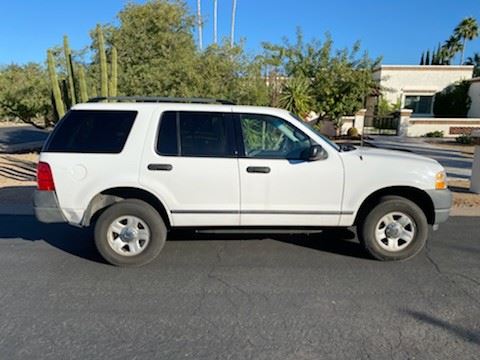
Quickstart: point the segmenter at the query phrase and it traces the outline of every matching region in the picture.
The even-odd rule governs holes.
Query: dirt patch
[[[36,167],[38,160],[38,153],[29,153],[27,154],[20,154],[10,155],[8,154],[0,155],[0,187],[13,186],[34,186],[36,183]]]
[[[468,212],[472,212],[476,215],[480,216],[480,194],[471,193],[469,189],[470,187],[470,180],[451,180],[447,182],[449,187],[453,194],[453,207],[455,208],[468,210]]]

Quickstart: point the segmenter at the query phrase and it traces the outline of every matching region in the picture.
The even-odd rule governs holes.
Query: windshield
[[[340,146],[326,137],[325,135],[321,134],[319,130],[310,124],[304,121],[297,115],[293,113],[289,113],[293,118],[301,123],[307,127],[312,131],[335,149],[338,151],[342,151],[341,150]]]

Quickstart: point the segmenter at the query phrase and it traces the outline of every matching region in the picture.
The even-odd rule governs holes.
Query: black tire
[[[361,222],[357,228],[357,233],[360,241],[367,251],[373,258],[384,261],[399,260],[405,260],[413,257],[421,251],[425,245],[429,234],[429,226],[424,212],[413,202],[405,198],[398,196],[386,196],[381,198],[379,203],[371,210]],[[410,243],[400,250],[394,251],[389,251],[382,247],[376,239],[375,232],[377,226],[385,215],[397,212],[407,215],[412,220],[414,227],[414,236]]]
[[[161,251],[166,241],[167,230],[163,220],[159,213],[150,205],[143,201],[135,199],[129,199],[118,202],[106,209],[100,216],[95,224],[94,235],[96,247],[104,259],[112,265],[128,267],[136,267],[144,265],[156,258]],[[124,256],[118,253],[109,245],[108,236],[109,226],[117,219],[128,215],[134,216],[144,222],[147,226],[150,233],[149,240],[144,249],[137,255]]]

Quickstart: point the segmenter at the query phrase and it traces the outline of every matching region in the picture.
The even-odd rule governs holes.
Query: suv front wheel
[[[404,260],[412,257],[422,250],[426,243],[428,236],[428,231],[429,227],[425,214],[416,204],[409,200],[398,196],[384,196],[380,201],[370,212],[359,225],[357,230],[360,241],[371,256],[379,260]]]
[[[143,201],[135,199],[129,199],[118,202],[106,209],[100,216],[95,225],[95,243],[99,252],[106,261],[114,265],[121,266],[140,266],[151,262],[161,251],[166,241],[167,229],[159,213],[150,205]]]

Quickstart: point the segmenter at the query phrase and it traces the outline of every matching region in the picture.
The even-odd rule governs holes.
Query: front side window
[[[414,115],[415,114],[431,114],[432,112],[433,96],[407,96],[409,95],[405,96],[405,108],[413,110]]]
[[[228,157],[235,156],[234,145],[234,138],[230,116],[230,114],[211,112],[183,112],[165,112],[161,118],[157,144],[157,150],[160,155],[173,156],[178,155],[192,157]]]
[[[247,114],[241,114],[240,119],[245,156],[255,158],[303,159],[306,150],[311,146],[310,138],[298,129],[286,121],[282,119],[267,115]]]

